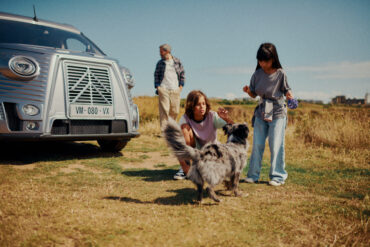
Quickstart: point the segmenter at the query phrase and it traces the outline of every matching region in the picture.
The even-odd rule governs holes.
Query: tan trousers
[[[158,86],[157,91],[158,89],[159,101],[159,110],[160,124],[162,129],[163,123],[163,122],[167,120],[169,116],[170,117],[176,120],[177,116],[179,112],[180,104],[180,92],[181,92],[180,88],[179,88],[175,90],[168,90],[164,88]]]

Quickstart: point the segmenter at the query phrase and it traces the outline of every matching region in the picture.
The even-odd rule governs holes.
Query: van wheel
[[[101,150],[105,151],[114,152],[118,152],[122,150],[127,144],[127,141],[125,140],[97,140],[98,143],[101,149]]]

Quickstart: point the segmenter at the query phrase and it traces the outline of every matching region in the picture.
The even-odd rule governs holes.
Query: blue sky
[[[319,0],[315,1],[289,0],[278,1],[206,0],[167,1],[161,0],[104,0],[83,0],[45,1],[0,0],[0,11],[29,16],[33,15],[32,4],[36,5],[38,18],[73,25],[91,39],[108,55],[119,60],[121,65],[128,67],[132,72],[136,80],[136,85],[133,91],[134,95],[154,95],[153,82],[153,75],[156,63],[159,59],[159,44],[168,43],[173,47],[173,54],[182,60],[186,73],[186,83],[181,97],[186,97],[187,93],[194,89],[201,89],[210,97],[234,98],[247,96],[242,92],[242,87],[248,83],[256,65],[256,51],[262,42],[271,42],[276,45],[281,63],[287,73],[289,83],[296,97],[303,99],[329,100],[336,95],[342,94],[348,97],[364,98],[365,93],[370,91],[370,0]]]

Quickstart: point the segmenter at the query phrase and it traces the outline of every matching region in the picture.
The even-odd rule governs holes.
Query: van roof
[[[19,15],[11,14],[3,12],[0,12],[0,19],[5,20],[15,21],[28,23],[38,25],[46,26],[54,28],[60,29],[71,32],[79,34],[81,33],[80,31],[71,25],[66,24],[62,24],[54,22],[38,19],[36,22],[33,18]]]

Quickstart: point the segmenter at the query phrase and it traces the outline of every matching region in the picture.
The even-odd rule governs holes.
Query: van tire
[[[118,152],[122,150],[127,144],[127,141],[125,140],[97,140],[98,143],[101,149],[101,150],[105,151],[114,152]]]

